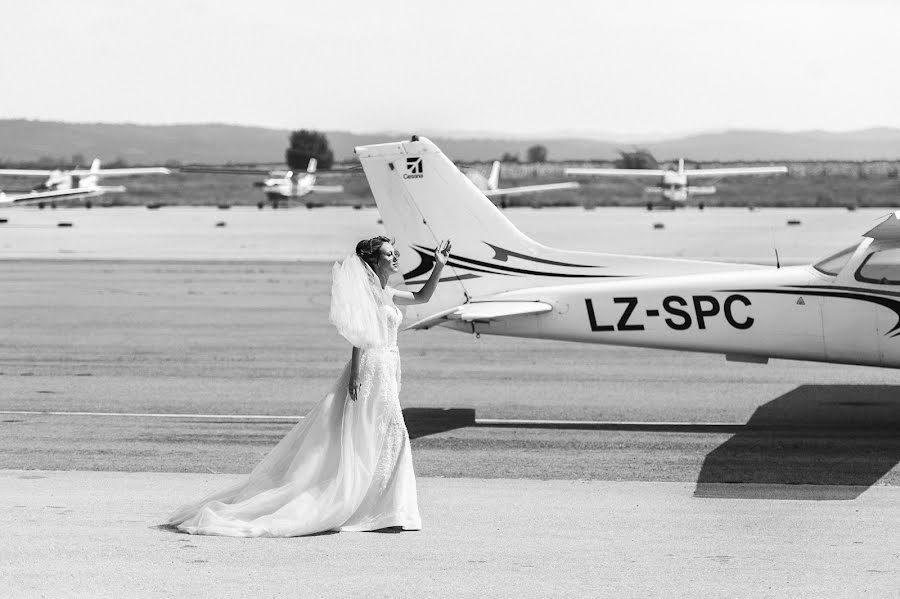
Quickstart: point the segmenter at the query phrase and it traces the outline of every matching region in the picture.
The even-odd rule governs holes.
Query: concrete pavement
[[[157,526],[174,506],[236,480],[235,475],[0,470],[0,581],[0,595],[11,597],[540,597],[555,596],[598,597],[896,597],[900,573],[900,542],[895,533],[900,514],[900,488],[878,485],[848,493],[856,499],[836,501],[773,500],[770,486],[743,486],[742,499],[700,498],[691,483],[448,479],[420,478],[419,489],[424,531],[400,533],[342,533],[290,539],[241,539],[187,536]],[[804,486],[793,486],[792,497],[804,497]],[[820,498],[822,489],[817,486],[810,498]],[[835,496],[848,496],[847,490],[835,489]]]

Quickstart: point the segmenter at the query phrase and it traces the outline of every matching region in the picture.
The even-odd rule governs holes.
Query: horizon
[[[701,130],[670,133],[623,134],[585,131],[580,134],[574,131],[550,131],[522,134],[505,131],[468,131],[464,130],[408,132],[385,130],[375,130],[363,131],[347,129],[330,129],[331,132],[345,133],[360,136],[397,136],[404,137],[414,135],[463,140],[504,140],[519,141],[533,139],[580,139],[596,141],[631,143],[657,143],[701,136],[741,133],[758,133],[791,135],[814,134],[830,134],[837,135],[878,131],[895,131],[900,133],[900,127],[885,125],[876,125],[851,129],[795,129],[730,128],[711,130]],[[301,129],[308,129],[327,133],[329,129],[309,126],[293,127],[277,127],[257,124],[213,121],[166,122],[110,121],[76,121],[57,119],[14,117],[0,117],[0,121],[21,121],[46,124],[157,127],[221,126],[276,131],[293,131]]]

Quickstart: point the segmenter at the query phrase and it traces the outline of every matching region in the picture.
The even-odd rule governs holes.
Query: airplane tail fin
[[[483,299],[496,300],[504,292],[565,284],[610,281],[623,277],[674,275],[735,270],[735,264],[561,250],[544,246],[520,232],[488,198],[429,139],[414,137],[409,141],[362,146],[356,149],[387,232],[400,252],[400,267],[405,285],[417,290],[429,277],[435,264],[434,251],[442,240],[450,239],[452,243],[450,256],[434,295],[428,303],[409,307],[407,317],[421,320],[470,302]],[[541,300],[540,292],[535,290],[534,301]]]
[[[95,158],[92,163],[90,170],[93,174],[101,170],[101,163],[100,159],[96,158]]]
[[[400,268],[406,285],[417,290],[428,278],[434,265],[434,250],[442,240],[451,239],[451,255],[434,296],[428,304],[409,307],[408,316],[421,318],[485,296],[565,279],[569,282],[584,281],[603,275],[602,268],[590,254],[552,249],[537,243],[519,231],[485,195],[430,140],[414,137],[412,141],[362,146],[356,149],[388,234],[395,238],[395,246],[400,252]]]
[[[487,186],[489,190],[495,190],[499,188],[500,162],[494,160],[488,181]]]
[[[316,173],[317,165],[317,159],[315,158],[310,158],[308,164],[307,169],[307,173],[312,174]]]

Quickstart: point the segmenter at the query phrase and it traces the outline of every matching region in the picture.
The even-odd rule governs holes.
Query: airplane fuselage
[[[265,181],[263,187],[264,192],[269,199],[285,199],[301,197],[310,193],[315,180],[313,176],[306,175],[295,181],[288,177],[280,178],[270,178]]]
[[[832,278],[808,266],[769,270],[650,278],[546,287],[502,294],[491,299],[539,301],[552,305],[554,310],[541,315],[484,322],[449,324],[459,330],[481,333],[676,350],[721,353],[733,359],[762,362],[769,358],[823,361],[900,368],[900,333],[900,297],[875,285],[838,285]]]

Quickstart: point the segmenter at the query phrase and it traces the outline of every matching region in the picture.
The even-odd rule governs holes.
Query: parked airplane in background
[[[644,188],[646,193],[659,194],[665,200],[673,204],[685,204],[691,196],[715,194],[716,186],[697,186],[689,184],[689,179],[702,178],[720,179],[727,176],[784,174],[788,171],[786,166],[717,168],[684,170],[684,159],[679,159],[677,170],[655,169],[578,168],[566,168],[566,175],[598,176],[638,178],[659,178],[658,184]],[[653,210],[653,202],[647,204],[647,210]],[[702,202],[697,205],[702,209]]]
[[[356,147],[388,234],[396,238],[404,283],[416,288],[425,282],[434,265],[434,251],[442,239],[452,239],[453,250],[434,295],[428,303],[407,307],[413,330],[442,325],[465,332],[717,353],[731,360],[765,363],[770,357],[900,368],[900,221],[894,213],[864,235],[863,241],[814,265],[784,268],[559,250],[539,244],[521,233],[429,140],[413,137],[412,141]]]
[[[101,161],[95,158],[90,169],[54,170],[12,169],[0,169],[0,175],[26,177],[46,177],[45,182],[26,193],[17,195],[0,194],[0,205],[24,205],[35,204],[42,209],[48,204],[55,209],[57,202],[77,200],[84,200],[85,208],[91,208],[90,198],[97,197],[109,193],[121,193],[126,191],[125,186],[100,186],[99,179],[105,177],[116,177],[155,174],[170,174],[169,169],[161,167],[131,168],[101,169]]]
[[[299,172],[289,170],[285,171],[278,170],[274,171],[255,169],[220,167],[203,167],[187,166],[182,168],[181,172],[194,173],[210,173],[233,174],[262,175],[268,177],[257,185],[262,188],[267,198],[271,203],[273,208],[278,208],[280,203],[305,196],[311,193],[340,193],[344,191],[343,186],[339,185],[325,186],[316,184],[316,176],[317,162],[316,158],[310,158],[305,175],[301,176]],[[266,204],[262,201],[258,201],[257,205],[261,210]]]
[[[499,183],[500,169],[501,163],[498,161],[493,161],[492,168],[489,176],[486,180],[480,173],[473,171],[465,174],[487,197],[491,197],[531,193],[536,193],[559,190],[570,190],[579,188],[580,184],[576,182],[567,182],[505,188],[500,188]]]

